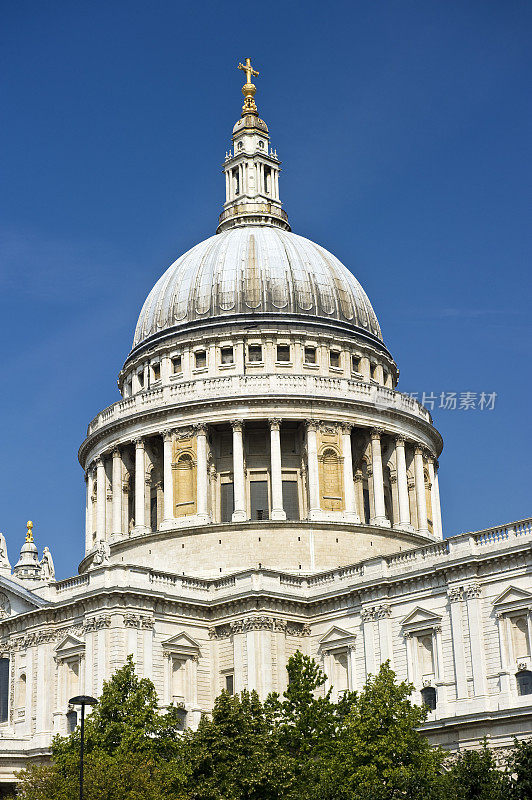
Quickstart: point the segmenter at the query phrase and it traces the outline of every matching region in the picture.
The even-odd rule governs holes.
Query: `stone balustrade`
[[[87,432],[88,437],[107,425],[149,410],[211,399],[241,398],[247,400],[254,397],[263,398],[279,394],[289,397],[298,396],[348,401],[373,405],[379,409],[391,409],[412,415],[430,424],[431,418],[429,411],[413,398],[389,388],[346,378],[311,375],[291,375],[268,374],[264,375],[235,375],[184,381],[141,392],[117,402],[100,412],[89,424]]]

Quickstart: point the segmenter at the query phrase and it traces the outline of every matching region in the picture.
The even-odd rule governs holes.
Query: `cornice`
[[[122,419],[103,426],[85,439],[78,450],[78,460],[83,468],[89,451],[109,435],[127,430],[141,422],[146,423],[160,421],[162,428],[175,427],[179,422],[170,418],[173,413],[186,409],[187,415],[199,423],[198,414],[203,409],[228,409],[228,421],[236,414],[234,410],[243,403],[249,408],[263,408],[265,420],[270,416],[280,416],[282,408],[301,407],[301,421],[307,416],[305,405],[309,403],[309,396],[301,395],[270,394],[266,397],[242,397],[212,398],[178,402],[134,413]],[[368,420],[368,428],[375,427],[375,419],[379,419],[380,425],[385,422],[408,423],[419,430],[432,441],[436,455],[440,455],[443,449],[443,439],[435,427],[429,422],[407,412],[389,408],[384,408],[361,401],[343,398],[312,397],[312,411],[319,409],[319,417],[325,421],[336,422],[342,421],[335,416],[331,420],[331,407],[347,410],[356,409],[358,413],[371,415],[372,419]],[[219,424],[220,420],[213,419],[212,424]],[[111,446],[124,444],[120,442],[113,442]],[[209,424],[209,420],[201,419],[202,423]],[[395,431],[389,431],[390,435],[396,435]],[[138,438],[138,427],[135,431]],[[360,423],[354,422],[355,427]]]

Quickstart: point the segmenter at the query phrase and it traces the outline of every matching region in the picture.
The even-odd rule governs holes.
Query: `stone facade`
[[[81,693],[99,696],[104,681],[132,654],[140,674],[153,679],[162,705],[178,704],[185,725],[195,726],[221,690],[256,689],[261,696],[286,688],[286,661],[298,649],[321,661],[335,696],[347,689],[358,689],[388,658],[399,677],[415,684],[414,699],[433,707],[424,729],[432,740],[453,749],[477,744],[487,735],[498,748],[532,732],[532,642],[531,520],[444,539],[438,485],[438,461],[444,444],[426,409],[397,390],[398,369],[386,346],[369,300],[351,273],[326,250],[292,233],[279,199],[279,161],[269,146],[269,130],[247,100],[225,163],[226,199],[217,235],[195,247],[171,266],[151,292],[140,314],[133,347],[118,378],[123,399],[101,412],[90,424],[78,456],[86,477],[85,553],[77,576],[56,582],[50,552],[39,560],[30,525],[18,564],[11,571],[3,538],[0,542],[0,783],[12,783],[16,769],[47,754],[53,734],[65,734],[76,721],[68,698]]]

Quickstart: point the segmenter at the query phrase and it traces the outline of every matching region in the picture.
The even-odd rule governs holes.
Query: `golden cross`
[[[252,76],[259,76],[259,72],[253,69],[251,65],[251,59],[246,57],[246,61],[245,65],[241,63],[238,64],[238,69],[246,72],[246,81],[248,84],[252,83]]]

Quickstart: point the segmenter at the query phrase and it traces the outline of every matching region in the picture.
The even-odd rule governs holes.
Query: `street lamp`
[[[69,700],[69,705],[77,705],[81,706],[81,733],[80,756],[79,783],[79,794],[80,800],[83,800],[83,767],[84,745],[84,730],[85,708],[87,705],[92,706],[98,703],[97,699],[90,696],[82,695],[80,696],[75,696]]]

